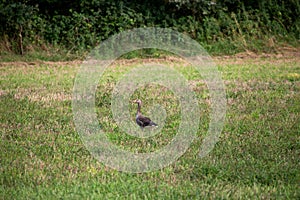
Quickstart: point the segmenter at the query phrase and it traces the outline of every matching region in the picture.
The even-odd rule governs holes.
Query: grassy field
[[[7,199],[139,199],[300,199],[300,163],[300,60],[298,56],[265,56],[252,58],[248,56],[222,57],[215,59],[226,86],[227,104],[227,112],[225,125],[219,141],[212,152],[207,157],[200,159],[198,155],[199,148],[208,128],[209,115],[209,93],[199,74],[187,64],[175,59],[157,59],[150,62],[166,64],[182,73],[199,99],[199,107],[202,113],[197,138],[192,144],[187,152],[174,163],[167,167],[158,171],[136,174],[120,172],[105,166],[93,158],[82,143],[73,123],[72,108],[72,90],[75,77],[81,63],[76,62],[6,63],[0,63],[0,129],[1,133],[0,154],[0,199]],[[165,107],[167,115],[165,125],[159,134],[152,138],[140,139],[129,136],[120,130],[113,120],[110,108],[111,93],[118,79],[129,70],[150,60],[144,60],[118,61],[106,71],[98,86],[96,97],[97,111],[100,123],[112,142],[129,151],[140,152],[151,152],[170,142],[180,122],[179,105],[174,95],[167,89],[151,86],[149,90],[141,87],[132,95],[132,99],[141,98],[145,103],[144,108],[145,112],[156,102]],[[130,112],[134,121],[135,105],[130,105]]]

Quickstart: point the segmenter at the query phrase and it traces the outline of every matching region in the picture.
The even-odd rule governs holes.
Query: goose
[[[151,118],[145,117],[141,114],[141,107],[142,101],[138,99],[136,100],[134,100],[133,103],[137,103],[138,107],[137,106],[136,122],[141,128],[143,128],[147,126],[158,126],[157,124],[150,120],[152,119],[149,119]]]

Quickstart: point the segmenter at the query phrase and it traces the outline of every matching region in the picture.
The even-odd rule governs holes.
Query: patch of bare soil
[[[266,62],[279,63],[289,61],[300,61],[300,48],[282,47],[284,48],[281,48],[277,49],[277,53],[262,53],[258,54],[250,51],[244,52],[229,56],[219,56],[213,57],[213,59],[216,63],[221,65],[224,64],[245,64],[245,62],[256,63],[268,63]]]
[[[15,99],[24,99],[22,98],[27,97],[33,102],[37,102],[39,101],[48,103],[52,101],[63,101],[72,100],[72,96],[73,95],[62,92],[48,92],[46,93],[45,91],[41,90],[34,91],[30,89],[18,89],[18,91],[14,96]]]

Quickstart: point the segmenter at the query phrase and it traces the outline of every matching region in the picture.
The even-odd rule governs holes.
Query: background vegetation
[[[187,34],[202,44],[212,54],[231,54],[247,50],[259,52],[266,51],[266,52],[275,51],[278,47],[287,46],[298,46],[300,37],[300,3],[296,0],[265,0],[261,1],[217,0],[210,1],[206,0],[127,0],[67,0],[63,1],[57,0],[2,0],[0,4],[0,43],[1,57],[10,53],[32,55],[40,59],[62,59],[62,55],[69,59],[80,56],[110,36],[125,30],[140,27],[169,27]]]

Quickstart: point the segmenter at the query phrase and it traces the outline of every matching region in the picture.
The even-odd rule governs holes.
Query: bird
[[[151,120],[150,118],[146,117],[141,114],[141,107],[142,101],[139,99],[135,100],[134,99],[133,103],[137,103],[138,107],[137,106],[136,122],[141,128],[143,128],[147,126],[158,126],[157,124],[152,121]]]

